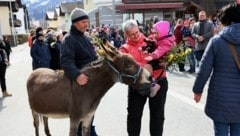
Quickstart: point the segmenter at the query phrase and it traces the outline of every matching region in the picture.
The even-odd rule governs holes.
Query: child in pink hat
[[[159,63],[160,62],[155,60],[160,60],[164,58],[164,57],[172,48],[175,44],[175,39],[173,35],[169,34],[170,30],[170,23],[167,21],[160,21],[153,25],[154,33],[153,35],[149,36],[149,40],[150,39],[156,40],[156,48],[153,52],[149,54],[149,56],[144,59],[148,61],[149,61],[149,65],[145,66],[147,67],[151,70],[153,71],[152,74],[153,79],[157,79],[157,78],[162,76],[162,69],[160,66],[157,68],[155,68],[152,66],[156,64],[151,63],[153,62],[157,62],[158,63],[157,65],[159,65]],[[159,85],[155,82],[156,83],[151,89],[151,96],[155,96],[158,91],[159,91],[160,85]]]

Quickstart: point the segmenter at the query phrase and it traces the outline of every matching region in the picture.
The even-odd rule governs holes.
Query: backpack
[[[0,63],[4,62],[3,51],[4,50],[0,49]]]
[[[7,56],[6,57],[6,53],[5,50],[4,50],[0,48],[0,64],[4,63],[5,60]]]

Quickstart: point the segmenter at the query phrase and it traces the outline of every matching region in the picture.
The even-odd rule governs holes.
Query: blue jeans
[[[188,60],[190,65],[190,72],[195,72],[195,64],[196,66],[195,62],[194,51],[191,52],[191,53],[187,55]]]
[[[198,51],[194,51],[196,52],[194,53],[197,61],[199,61],[197,62],[201,61],[201,59],[204,53],[204,50],[196,50]]]
[[[240,136],[240,123],[223,123],[214,121],[214,126],[215,136]]]

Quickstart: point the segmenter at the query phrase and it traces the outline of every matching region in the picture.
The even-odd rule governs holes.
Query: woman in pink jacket
[[[148,90],[136,90],[130,86],[129,85],[128,94],[128,104],[127,111],[128,109],[127,122],[127,127],[128,135],[131,136],[139,136],[140,134],[141,124],[141,120],[143,111],[147,98],[149,98],[150,123],[150,135],[153,136],[161,136],[163,131],[164,117],[164,109],[168,87],[168,82],[166,77],[166,73],[164,69],[161,68],[156,71],[154,70],[155,74],[157,78],[156,79],[157,83],[162,87],[160,89],[154,97],[149,97],[149,93],[145,93],[150,91]],[[144,36],[139,30],[137,23],[133,20],[129,20],[123,23],[123,30],[127,40],[126,39],[126,44],[120,47],[120,51],[132,55],[136,62],[143,67],[149,62],[145,59],[148,55],[149,54],[146,54],[141,50],[143,46],[146,46],[146,43],[144,41],[145,37]]]

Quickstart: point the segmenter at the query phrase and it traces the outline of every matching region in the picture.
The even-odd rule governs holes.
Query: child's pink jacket
[[[164,57],[167,53],[168,52],[171,50],[175,43],[175,39],[174,36],[171,35],[157,39],[157,47],[156,49],[151,55],[153,59],[159,59]]]
[[[159,38],[155,40],[157,40],[156,46],[157,44],[157,48],[151,55],[153,59],[157,59],[161,58],[165,55],[166,55],[167,51],[168,53],[174,45],[175,43],[175,38],[174,36],[169,34],[170,27],[170,23],[167,21],[160,21],[158,22],[153,26],[155,30],[159,33]],[[153,39],[153,36],[148,37],[151,39]]]

